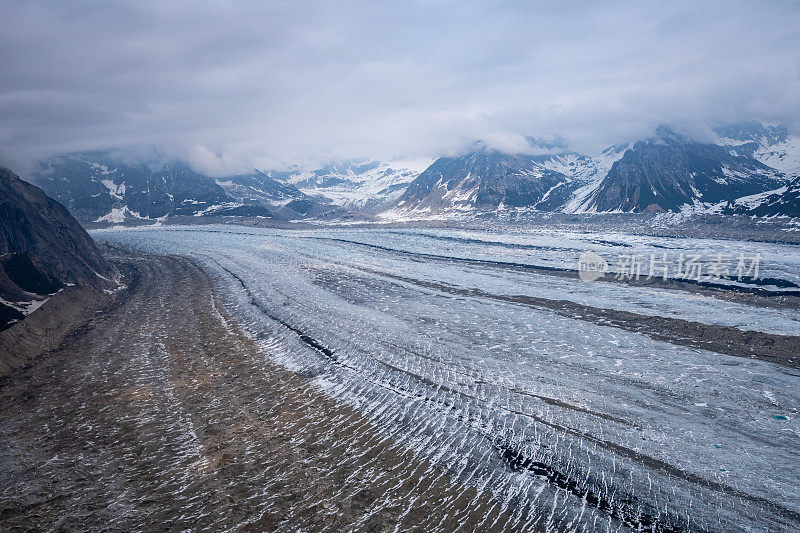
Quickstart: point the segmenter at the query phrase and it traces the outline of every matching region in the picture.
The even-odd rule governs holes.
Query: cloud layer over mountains
[[[370,157],[384,159],[401,154],[437,155],[455,151],[478,137],[501,148],[521,144],[522,135],[560,135],[575,149],[589,151],[649,134],[657,123],[677,124],[699,136],[710,121],[746,118],[786,123],[796,133],[800,128],[800,6],[795,2],[616,3],[506,2],[234,2],[198,4],[193,2],[68,2],[35,0],[23,3],[1,2],[0,63],[0,156],[8,165],[51,152],[152,145],[185,159],[201,171],[216,175],[250,166],[270,167],[299,158]]]

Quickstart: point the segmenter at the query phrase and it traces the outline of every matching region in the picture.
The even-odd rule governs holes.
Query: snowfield
[[[152,252],[190,256],[213,277],[225,308],[260,345],[266,357],[297,372],[326,393],[359,409],[385,436],[396,439],[458,480],[493,495],[524,529],[580,531],[675,530],[752,531],[800,528],[800,370],[796,363],[781,364],[709,350],[589,318],[596,309],[675,324],[689,322],[743,334],[800,337],[800,311],[789,305],[762,305],[745,291],[756,288],[796,299],[800,286],[800,248],[792,245],[537,229],[512,231],[382,228],[267,229],[231,226],[167,226],[155,228],[116,228],[92,232],[95,239]],[[566,274],[586,249],[607,257],[613,273],[619,256],[701,254],[706,268],[717,254],[759,256],[761,282],[728,283],[748,297],[717,298],[701,291],[612,282],[584,283]]]

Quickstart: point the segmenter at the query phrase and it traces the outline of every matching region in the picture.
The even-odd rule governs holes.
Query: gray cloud
[[[526,2],[223,2],[0,2],[0,49],[0,156],[11,160],[58,151],[155,144],[213,172],[250,165],[266,167],[297,158],[364,157],[385,158],[400,154],[434,155],[456,151],[477,138],[511,140],[522,134],[560,134],[576,149],[589,150],[648,134],[657,123],[673,123],[698,131],[711,120],[745,118],[786,123],[794,132],[800,129],[800,8],[796,2],[682,2],[662,3]]]

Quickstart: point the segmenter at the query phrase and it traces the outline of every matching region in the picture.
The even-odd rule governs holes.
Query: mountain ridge
[[[765,126],[753,120],[717,127],[717,142],[697,141],[666,126],[660,126],[653,136],[628,144],[612,146],[593,157],[567,151],[562,144],[552,142],[546,155],[506,154],[484,148],[453,158],[441,158],[415,180],[395,205],[384,214],[386,218],[422,218],[429,216],[461,215],[471,212],[489,213],[509,208],[548,212],[580,213],[673,212],[747,214],[756,215],[768,211],[775,216],[791,216],[793,197],[789,196],[780,201],[771,197],[773,209],[757,210],[760,203],[800,174],[800,142],[790,134],[785,126]],[[472,180],[467,187],[465,173],[469,160],[478,157],[503,159],[512,170],[511,175],[528,177],[526,201],[480,202],[498,188],[505,191],[508,177],[488,168],[468,177]],[[742,198],[736,209],[729,207]],[[777,161],[779,168],[768,165]]]
[[[259,170],[211,179],[177,160],[150,165],[121,160],[107,152],[86,152],[56,156],[43,160],[32,177],[85,224],[152,223],[172,218],[189,221],[195,218],[237,217],[285,220],[308,219],[393,219],[487,215],[509,211],[581,213],[669,212],[791,215],[793,198],[770,198],[771,208],[758,209],[762,202],[800,175],[800,140],[781,125],[764,125],[755,121],[741,121],[714,126],[715,139],[697,140],[662,125],[651,136],[631,143],[610,146],[593,156],[570,150],[563,139],[529,137],[510,154],[485,141],[475,141],[466,152],[426,161],[350,159],[315,165],[287,165],[281,170]]]

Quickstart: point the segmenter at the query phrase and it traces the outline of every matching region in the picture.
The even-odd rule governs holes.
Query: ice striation
[[[592,305],[648,316],[745,328],[752,333],[798,336],[798,311],[708,297],[704,294],[653,287],[599,282],[591,284],[546,272],[572,268],[579,252],[593,248],[604,254],[701,251],[705,254],[746,246],[763,254],[764,271],[778,290],[796,283],[800,255],[792,246],[613,234],[394,229],[325,229],[298,231],[212,226],[94,231],[94,238],[160,253],[189,255],[205,267],[217,285],[223,305],[272,360],[302,375],[321,391],[358,409],[374,426],[454,478],[494,497],[513,518],[516,529],[581,531],[674,530],[746,531],[755,529],[790,530],[800,525],[800,484],[798,367],[688,346],[558,310],[546,303],[564,301],[576,306]]]

